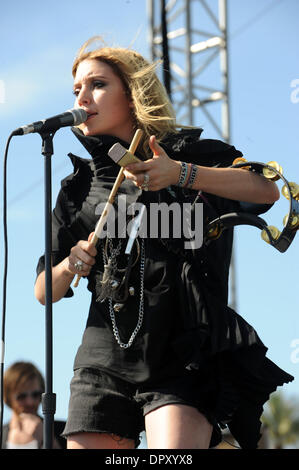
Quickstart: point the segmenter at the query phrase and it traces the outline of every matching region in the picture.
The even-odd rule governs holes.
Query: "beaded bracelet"
[[[188,180],[186,184],[187,188],[191,189],[193,185],[197,172],[198,168],[197,165],[193,164],[191,164],[191,168]]]
[[[181,163],[181,169],[178,183],[177,184],[178,186],[183,187],[185,186],[185,183],[188,171],[188,167],[187,163],[183,162],[179,162]]]

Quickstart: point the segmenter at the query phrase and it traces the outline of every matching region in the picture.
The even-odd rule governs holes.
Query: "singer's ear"
[[[132,108],[134,108],[134,104],[132,98],[131,93],[129,89],[125,89],[125,91],[124,92],[127,98],[129,103],[129,107]]]

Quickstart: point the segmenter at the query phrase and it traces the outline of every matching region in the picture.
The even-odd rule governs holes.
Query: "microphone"
[[[81,108],[71,109],[63,113],[50,118],[35,122],[34,123],[17,128],[13,133],[13,135],[21,135],[38,132],[36,133],[47,131],[57,131],[59,128],[73,125],[75,126],[85,122],[88,116],[87,112]]]

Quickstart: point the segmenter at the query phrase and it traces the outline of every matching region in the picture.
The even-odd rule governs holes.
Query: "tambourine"
[[[299,227],[299,184],[292,182],[288,182],[283,175],[283,171],[281,167],[277,162],[271,161],[266,164],[259,162],[252,162],[248,161],[244,158],[237,158],[229,168],[242,168],[256,172],[273,181],[281,179],[284,183],[281,191],[283,196],[289,201],[289,212],[283,219],[283,228],[281,232],[277,227],[270,225],[262,218],[254,214],[243,212],[237,212],[225,214],[214,219],[207,224],[204,233],[204,242],[207,243],[220,237],[223,230],[239,225],[249,225],[257,227],[261,230],[261,236],[264,241],[268,243],[281,252],[285,252],[289,247],[294,239]]]

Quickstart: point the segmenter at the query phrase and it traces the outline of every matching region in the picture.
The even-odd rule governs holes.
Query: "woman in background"
[[[4,403],[11,409],[12,413],[9,423],[3,426],[2,448],[13,449],[38,449],[42,448],[43,442],[43,424],[42,420],[38,414],[38,410],[41,402],[41,398],[45,387],[44,379],[39,370],[31,362],[16,362],[6,369],[4,376]],[[64,424],[64,422],[54,421],[54,440],[53,449],[65,448],[65,441],[60,437]]]

